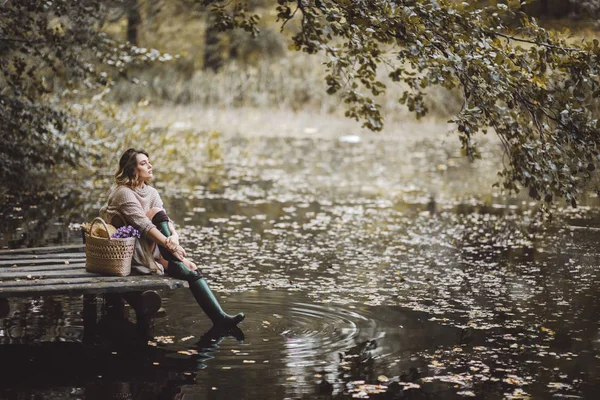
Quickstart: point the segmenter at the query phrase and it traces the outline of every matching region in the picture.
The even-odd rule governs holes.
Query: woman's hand
[[[185,251],[181,246],[177,245],[175,249],[171,251],[175,257],[176,257],[182,261],[184,260],[186,256],[186,252]]]
[[[172,235],[168,237],[168,240],[176,245],[179,245],[179,237],[177,233],[173,233]]]
[[[166,244],[167,249],[173,253],[174,255],[180,259],[183,259],[187,255],[185,250],[179,245],[178,240],[178,236],[174,235],[167,237],[165,244]]]
[[[198,269],[198,268],[195,263],[190,260],[186,258],[182,260],[182,261],[186,267],[192,271]]]

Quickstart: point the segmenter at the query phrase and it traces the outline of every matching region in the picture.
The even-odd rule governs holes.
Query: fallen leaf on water
[[[195,350],[181,350],[177,352],[180,354],[189,355],[195,355],[199,353]]]
[[[554,331],[550,329],[545,327],[541,327],[541,331],[544,332],[548,333],[550,335],[555,335],[555,332]]]
[[[174,342],[174,336],[158,336],[156,337],[155,338],[156,342],[166,344],[173,344]]]
[[[523,380],[522,379],[518,377],[513,375],[506,376],[508,377],[504,379],[504,382],[510,384],[520,386],[524,384]]]
[[[435,368],[439,368],[444,367],[444,364],[436,360],[433,360],[429,366]]]

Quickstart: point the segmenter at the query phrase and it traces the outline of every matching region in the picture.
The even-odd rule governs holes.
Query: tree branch
[[[280,30],[280,32],[283,32],[285,25],[292,19],[293,19],[296,13],[300,8],[300,5],[298,5],[294,11],[282,24]]]
[[[484,30],[483,32],[491,36],[499,36],[504,38],[508,40],[511,40],[519,42],[533,44],[545,47],[563,51],[568,52],[574,52],[585,53],[583,50],[576,48],[563,47],[549,44],[547,43],[542,43],[531,40],[516,37],[511,35],[503,34],[498,32],[486,31]]]

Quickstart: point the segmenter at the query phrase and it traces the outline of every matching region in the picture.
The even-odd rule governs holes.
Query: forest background
[[[298,41],[297,36],[307,30],[302,19],[284,19],[287,1],[254,0],[227,10],[231,3],[185,0],[113,0],[101,2],[82,2],[75,6],[59,1],[42,3],[7,1],[1,6],[0,59],[0,118],[2,133],[0,137],[1,195],[5,204],[23,195],[46,193],[52,186],[50,176],[61,182],[68,176],[84,186],[96,184],[89,177],[111,174],[119,152],[124,148],[144,142],[156,158],[164,160],[164,171],[181,178],[188,167],[182,159],[182,149],[202,148],[203,162],[213,162],[219,155],[216,127],[207,126],[204,135],[193,134],[188,125],[179,130],[175,141],[172,130],[154,129],[150,120],[162,120],[164,125],[176,124],[182,114],[200,119],[212,110],[261,110],[292,123],[300,111],[308,119],[312,115],[340,118],[345,115],[360,120],[367,129],[381,130],[384,116],[387,125],[423,117],[445,122],[465,110],[465,92],[456,85],[424,85],[426,96],[406,96],[412,82],[393,79],[393,69],[374,69],[375,79],[385,84],[386,94],[377,98],[377,112],[373,115],[364,102],[356,112],[346,94],[338,91],[339,85],[327,64],[331,59]],[[545,28],[576,32],[567,39],[569,43],[596,36],[596,23],[600,2],[575,0],[547,0],[523,3],[506,23],[510,27],[522,12],[541,21]],[[573,183],[561,187],[561,176],[552,185],[530,178],[528,167],[506,178],[505,187],[510,190],[529,187],[529,196],[551,202],[553,194],[559,194],[574,206],[578,190]],[[471,111],[463,120],[456,120],[464,155],[477,156],[470,137],[459,127],[469,127],[477,112]],[[592,180],[596,161],[593,154],[582,155],[587,161],[575,160],[586,180]],[[587,101],[584,114],[587,122],[597,110],[594,91],[580,95]],[[372,77],[366,77],[367,87],[377,97],[377,85],[369,86]],[[468,4],[469,9],[488,6],[490,2]],[[411,7],[425,2],[405,2]],[[596,76],[590,71],[581,71],[582,75]],[[527,154],[516,154],[517,158],[527,159]],[[242,120],[229,122],[244,125]]]

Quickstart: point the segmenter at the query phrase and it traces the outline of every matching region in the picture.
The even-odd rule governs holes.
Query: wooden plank
[[[42,253],[54,253],[68,250],[79,249],[84,249],[86,245],[82,244],[72,244],[74,245],[69,245],[46,247],[24,248],[0,250],[0,255],[11,254],[15,254]]]
[[[42,279],[47,277],[60,278],[78,277],[89,276],[105,276],[100,274],[93,274],[88,272],[83,269],[61,269],[63,270],[47,271],[35,271],[27,272],[29,271],[20,272],[0,271],[0,280],[17,279]]]
[[[68,259],[64,258],[56,259],[50,259],[42,258],[36,259],[32,258],[15,260],[0,260],[0,268],[5,267],[9,267],[15,265],[19,266],[24,265],[29,265],[52,264],[67,264],[71,262],[85,262],[85,256],[74,259]]]
[[[49,259],[64,258],[68,259],[75,258],[80,258],[85,257],[85,252],[71,252],[67,253],[60,253],[38,254],[40,255],[34,254],[8,254],[0,255],[0,260],[15,260],[31,258],[38,259]]]
[[[85,263],[79,262],[80,263],[59,264],[55,265],[49,264],[51,265],[24,266],[16,267],[6,267],[0,268],[0,278],[4,272],[28,272],[35,271],[33,272],[44,271],[62,270],[75,269],[85,269]]]
[[[0,291],[5,290],[11,290],[18,287],[24,287],[28,288],[33,292],[37,291],[38,287],[54,285],[54,286],[63,285],[72,285],[89,283],[92,284],[105,285],[109,283],[115,286],[126,286],[134,282],[152,282],[166,280],[172,280],[176,281],[176,279],[169,278],[158,276],[146,275],[148,276],[122,277],[112,277],[108,276],[79,278],[61,279],[50,279],[19,281],[10,281],[0,282]]]
[[[163,275],[141,275],[119,276],[109,276],[103,275],[89,274],[89,277],[76,278],[60,279],[62,278],[31,280],[29,279],[16,281],[16,280],[0,282],[0,288],[14,287],[19,286],[24,286],[33,287],[32,282],[36,285],[52,285],[80,283],[111,282],[116,284],[125,283],[130,283],[134,281],[163,280],[167,280],[178,281],[179,279],[170,278]]]
[[[17,297],[48,296],[53,295],[73,295],[92,294],[115,293],[122,293],[147,290],[154,290],[177,289],[185,286],[185,281],[168,278],[150,279],[142,279],[133,280],[128,282],[104,282],[100,281],[95,283],[80,283],[69,285],[53,285],[33,287],[16,287],[5,290],[0,288],[0,297],[6,298]]]
[[[108,282],[118,283],[123,282],[131,282],[132,280],[147,279],[153,279],[140,276],[128,276],[124,277],[112,276],[98,276],[90,274],[90,277],[68,278],[64,278],[38,279],[14,280],[0,281],[0,290],[13,287],[27,286],[32,288],[35,286],[53,285],[66,284],[85,283]]]
[[[187,286],[187,282],[158,275],[132,275],[125,277],[111,276],[89,273],[85,269],[85,260],[84,245],[63,246],[5,250],[0,250],[0,299],[7,299],[13,297],[25,297],[55,295],[72,295],[138,292],[153,290],[175,289]]]

